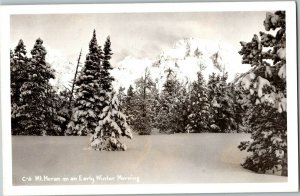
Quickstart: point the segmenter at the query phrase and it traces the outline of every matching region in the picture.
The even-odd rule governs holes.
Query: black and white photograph
[[[151,191],[151,187],[167,185],[178,187],[173,190],[160,190],[164,193],[181,192],[203,192],[195,187],[207,187],[204,192],[298,191],[298,172],[297,81],[295,4],[291,2],[271,2],[262,4],[253,2],[248,4],[228,3],[204,4],[200,3],[180,4],[92,5],[78,6],[72,11],[72,5],[56,6],[32,6],[16,9],[7,9],[7,35],[1,49],[8,57],[1,62],[2,91],[3,153],[5,190],[7,194],[20,194],[23,188],[35,194],[52,194],[48,192],[32,192],[35,188],[40,191],[59,186],[67,188],[74,195],[70,187],[85,188],[76,193],[109,193],[112,186],[135,187],[139,190],[126,193],[159,193],[159,189]],[[89,186],[100,188],[89,192]],[[215,184],[220,184],[220,190],[216,190]],[[195,188],[187,191],[189,184]],[[242,187],[229,189],[237,184]]]

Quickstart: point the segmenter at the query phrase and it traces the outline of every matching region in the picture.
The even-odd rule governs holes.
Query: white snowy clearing
[[[234,183],[249,182],[287,182],[287,177],[263,174],[257,174],[241,167],[240,164],[247,154],[247,152],[241,152],[237,147],[240,141],[249,140],[250,134],[220,134],[205,133],[201,134],[184,134],[143,136],[135,135],[133,139],[124,141],[128,147],[128,151],[116,151],[112,152],[88,150],[89,141],[89,137],[70,137],[46,136],[42,137],[36,136],[12,136],[13,185],[37,185],[70,184],[124,184],[149,183],[153,184],[160,183],[213,183],[230,182]],[[63,182],[64,177],[69,179]],[[31,181],[27,181],[30,176]]]

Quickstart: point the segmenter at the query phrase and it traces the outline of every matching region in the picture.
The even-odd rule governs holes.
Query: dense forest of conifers
[[[51,65],[45,62],[46,50],[43,46],[43,41],[39,38],[31,52],[31,58],[27,57],[24,42],[20,40],[15,50],[11,52],[11,70],[12,129],[12,135],[86,135],[92,132],[99,119],[92,115],[97,115],[96,105],[102,101],[90,100],[92,95],[97,94],[101,86],[109,84],[109,90],[114,91],[110,81],[119,80],[110,75],[105,79],[100,79],[101,71],[97,66],[105,63],[102,50],[97,44],[95,33],[90,44],[90,50],[85,62],[85,67],[89,67],[89,72],[84,68],[78,71],[78,66],[70,89],[66,89],[57,93],[54,87],[50,85],[49,80],[55,78],[55,70],[51,69]],[[200,70],[197,74],[197,80],[190,83],[183,83],[177,79],[175,72],[170,68],[165,71],[166,79],[160,92],[151,77],[150,72],[146,69],[144,75],[127,89],[121,87],[115,90],[117,95],[120,110],[126,115],[127,122],[136,133],[149,135],[154,128],[164,133],[239,132],[250,131],[245,128],[248,120],[244,118],[250,104],[242,97],[243,90],[241,86],[227,82],[227,74],[219,75],[214,74],[210,75],[209,80],[205,81]],[[89,126],[82,129],[71,129],[69,125],[73,125],[72,115],[76,109],[92,114],[84,119]],[[77,99],[87,91],[79,87],[86,86],[91,93],[90,97],[86,94],[82,100]]]

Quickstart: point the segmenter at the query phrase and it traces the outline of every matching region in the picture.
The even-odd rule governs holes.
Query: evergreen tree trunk
[[[71,109],[72,100],[74,92],[75,84],[78,72],[78,69],[80,64],[80,60],[82,52],[82,49],[81,49],[78,59],[75,73],[74,78],[72,83],[72,87],[71,92],[69,99],[69,108]],[[69,114],[72,115],[72,114],[73,113]]]

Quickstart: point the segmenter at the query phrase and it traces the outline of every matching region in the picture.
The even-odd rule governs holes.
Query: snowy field
[[[13,185],[42,185],[65,184],[111,184],[116,183],[120,184],[133,183],[211,183],[230,182],[234,183],[247,182],[286,182],[288,178],[279,176],[262,174],[257,174],[242,168],[240,164],[247,154],[246,152],[240,152],[237,147],[240,141],[247,140],[251,137],[247,134],[216,134],[209,133],[205,134],[180,134],[168,135],[134,136],[133,140],[125,140],[129,151],[121,152],[110,152],[87,150],[89,139],[88,137],[62,137],[48,136],[44,137],[32,136],[12,136],[13,163]]]

